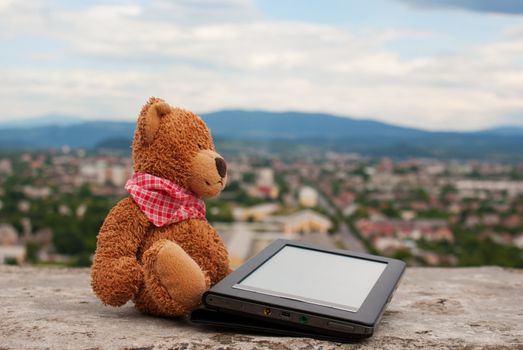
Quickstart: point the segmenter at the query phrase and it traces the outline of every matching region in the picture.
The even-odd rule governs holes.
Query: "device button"
[[[327,326],[333,329],[341,331],[350,332],[354,331],[355,327],[351,325],[347,324],[330,321],[327,324]]]

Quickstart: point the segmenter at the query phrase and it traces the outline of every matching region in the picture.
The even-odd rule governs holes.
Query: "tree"
[[[36,264],[38,261],[38,253],[40,249],[40,245],[36,242],[32,241],[28,241],[25,245],[26,255],[26,260],[32,264]]]

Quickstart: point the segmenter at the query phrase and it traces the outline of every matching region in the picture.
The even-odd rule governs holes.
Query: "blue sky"
[[[0,120],[18,119],[56,113],[92,119],[135,119],[140,107],[150,95],[162,97],[171,103],[198,112],[204,112],[227,108],[318,111],[361,118],[370,118],[396,124],[435,130],[473,130],[502,125],[523,125],[523,2],[514,0],[369,0],[365,1],[217,0],[90,1],[40,0],[24,1],[0,0],[0,107],[3,112]]]
[[[417,56],[452,52],[459,46],[468,46],[485,44],[496,39],[504,31],[522,24],[523,16],[514,14],[479,11],[473,11],[467,8],[445,7],[430,8],[422,5],[424,1],[415,7],[415,1],[377,0],[355,1],[332,0],[316,1],[279,0],[262,0],[255,3],[268,17],[275,20],[312,22],[322,24],[343,26],[356,33],[361,33],[374,30],[386,30],[392,28],[399,28],[433,33],[431,40],[421,39],[415,42],[408,41],[404,42],[398,41],[391,44],[391,48],[397,50],[403,56]]]

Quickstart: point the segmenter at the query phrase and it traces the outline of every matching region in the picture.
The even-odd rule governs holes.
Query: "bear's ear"
[[[150,144],[154,139],[158,130],[160,125],[160,121],[163,116],[167,114],[171,111],[171,106],[165,102],[160,100],[149,105],[147,109],[144,111],[143,118],[141,125],[141,130],[143,139],[146,144]]]

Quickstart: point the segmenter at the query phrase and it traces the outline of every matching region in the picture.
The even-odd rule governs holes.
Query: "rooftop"
[[[104,307],[91,293],[88,269],[64,269],[0,266],[0,311],[0,346],[2,350],[27,348],[76,349],[266,349],[416,349],[420,348],[459,349],[523,349],[523,270],[504,269],[495,267],[469,268],[408,268],[406,273],[374,336],[360,343],[346,345],[304,338],[288,338],[221,332],[192,326],[185,321],[159,318],[142,315],[130,304],[118,308]]]

